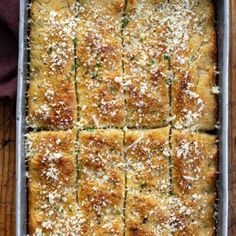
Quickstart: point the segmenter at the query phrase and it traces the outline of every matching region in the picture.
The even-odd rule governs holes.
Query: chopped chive
[[[112,86],[109,87],[109,88],[111,92],[115,92],[117,90]]]
[[[86,130],[89,132],[93,132],[95,130],[92,128],[87,128]]]
[[[130,58],[131,61],[135,60],[136,58],[133,54]]]
[[[116,151],[116,148],[111,148],[110,151],[112,152]]]
[[[77,44],[78,40],[78,38],[76,36],[73,40],[73,43],[76,44]]]
[[[95,71],[96,72],[92,72],[91,75],[92,79],[95,79],[98,75],[99,74]]]
[[[50,54],[51,56],[52,51],[52,47],[51,46],[47,52],[49,56]]]
[[[144,39],[142,38],[140,38],[140,42],[143,43],[144,41]]]
[[[150,65],[154,65],[155,63],[155,62],[152,58],[150,61]]]
[[[100,63],[98,63],[97,62],[96,67],[101,68],[104,66]]]
[[[173,33],[173,30],[172,29],[168,27],[169,32],[172,33]]]
[[[123,18],[122,21],[122,28],[124,28],[129,24],[129,20],[127,18]]]
[[[72,64],[71,67],[71,71],[74,71],[76,67],[75,64]]]
[[[169,56],[166,54],[164,54],[164,59],[167,60],[169,59]]]
[[[143,183],[140,185],[141,189],[144,189],[147,185],[146,181],[145,183]]]
[[[76,63],[78,64],[75,66],[79,67],[82,63],[81,59],[79,58],[78,57]]]
[[[80,154],[80,150],[76,150],[75,153],[76,155]]]

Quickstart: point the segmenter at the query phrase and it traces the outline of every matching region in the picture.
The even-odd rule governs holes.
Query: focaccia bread
[[[215,211],[214,207],[216,200],[216,184],[218,156],[217,143],[217,137],[214,135],[195,133],[184,131],[172,130],[171,144],[172,148],[172,161],[173,165],[172,174],[172,193],[180,199],[185,205],[189,209],[188,214],[183,213],[180,206],[176,205],[174,209],[176,216],[176,225],[177,229],[175,235],[214,235],[214,224]]]
[[[138,130],[130,130],[126,132],[125,136],[127,171],[126,177],[127,181],[126,210],[125,208],[126,234],[128,236],[141,235],[148,235],[152,236],[157,235],[170,235],[170,210],[168,202],[170,187],[170,167],[169,163],[170,149],[169,137],[170,127],[156,129],[136,131]]]
[[[76,183],[77,175],[75,150],[76,132],[71,130],[67,131],[44,131],[36,133],[29,133],[27,136],[27,150],[29,150],[27,154],[28,159],[29,177],[29,231],[30,235],[49,235],[64,234],[71,232],[79,235],[80,229],[79,223],[82,217],[76,202]]]
[[[29,174],[29,235],[38,236],[215,236],[215,226],[217,187],[218,142],[215,130],[217,126],[217,94],[219,90],[215,83],[216,69],[216,35],[214,27],[214,9],[212,0],[33,0],[31,5],[30,54],[30,75],[28,97],[28,117],[29,131],[26,136],[26,154]]]
[[[214,8],[212,0],[201,1],[195,0],[183,1],[185,0],[172,0],[170,3],[172,14],[172,21],[168,24],[171,31],[170,42],[170,64],[173,75],[171,94],[172,114],[174,117],[173,126],[178,129],[182,129],[189,128],[197,130],[214,130],[217,119],[217,102],[215,94],[219,92],[215,83],[216,71],[216,35],[214,27]]]
[[[98,130],[82,131],[79,135],[79,166],[80,170],[79,181],[78,199],[81,211],[86,217],[82,226],[83,234],[81,235],[113,235],[122,236],[124,229],[123,209],[124,205],[125,189],[124,155],[124,147],[123,143],[124,135],[122,131],[113,129],[106,130],[96,129]]]
[[[75,38],[76,20],[73,10],[73,5],[76,1],[56,0],[46,1],[39,1],[35,0],[32,2],[31,13],[30,48],[30,75],[28,97],[28,125],[33,128],[58,129],[67,129],[73,127],[77,120],[77,110],[75,84],[74,82],[75,78],[74,46],[73,39]]]
[[[125,14],[122,21],[124,46],[124,77],[126,93],[127,111],[127,126],[132,127],[159,127],[167,125],[170,111],[169,90],[168,79],[170,75],[168,57],[166,57],[167,50],[166,41],[167,34],[165,25],[162,24],[162,19],[165,13],[162,8],[164,3],[169,1],[148,1],[142,0],[136,1],[128,0]]]
[[[78,19],[79,23],[77,28],[77,32],[78,37],[76,49],[77,65],[77,92],[79,99],[79,125],[85,128],[90,127],[96,128],[107,127],[123,127],[125,124],[125,103],[124,94],[122,86],[123,77],[122,70],[122,42],[120,26],[124,0],[81,0],[80,5]]]
[[[145,130],[128,130],[125,135],[126,154],[127,170],[127,184],[129,191],[135,191],[143,192],[147,194],[151,194],[152,193],[156,195],[160,193],[168,193],[170,185],[169,161],[170,154],[169,137],[170,127],[165,128]]]

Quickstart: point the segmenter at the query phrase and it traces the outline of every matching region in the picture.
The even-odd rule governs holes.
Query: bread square
[[[125,124],[125,100],[122,85],[123,78],[122,71],[122,41],[121,36],[120,23],[124,1],[119,0],[111,1],[104,0],[92,1],[81,1],[80,9],[78,16],[78,22],[77,35],[78,37],[76,49],[77,63],[77,92],[79,100],[79,125],[83,128],[93,127],[94,128],[117,127],[123,127]]]
[[[75,15],[71,11],[67,1],[51,1],[48,3],[33,1],[31,9],[31,19],[30,44],[30,75],[28,95],[28,125],[33,128],[56,129],[65,129],[72,128],[77,120],[77,106],[75,86],[74,55],[74,45],[73,40],[74,36],[73,32],[76,28],[76,22]]]

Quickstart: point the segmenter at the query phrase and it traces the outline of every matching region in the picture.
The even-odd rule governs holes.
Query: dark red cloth
[[[17,72],[18,50],[18,33],[19,11],[19,0],[0,0],[0,98],[8,97],[15,101],[16,94],[17,78]]]

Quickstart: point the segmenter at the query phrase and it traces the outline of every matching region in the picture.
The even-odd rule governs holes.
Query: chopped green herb
[[[121,213],[121,211],[120,210],[116,210],[115,213],[115,215],[120,215]]]
[[[98,63],[97,62],[96,67],[101,68],[104,66],[100,63]]]
[[[87,128],[86,130],[90,132],[93,132],[95,130],[92,128]]]
[[[71,71],[75,71],[76,66],[74,65],[76,64],[72,64],[71,67]]]
[[[167,60],[169,59],[169,56],[166,54],[164,54],[164,59]]]
[[[129,20],[127,18],[123,18],[122,21],[122,28],[124,28],[129,24]]]
[[[80,150],[76,150],[75,153],[76,155],[80,154]]]
[[[172,78],[168,77],[166,80],[166,84],[169,85],[171,85],[172,81]]]
[[[78,40],[78,38],[76,36],[73,40],[73,43],[76,44],[77,44]]]
[[[150,61],[150,65],[154,65],[155,63],[155,62],[152,58]]]
[[[51,46],[47,52],[49,56],[50,54],[51,56],[52,51],[52,47]]]
[[[147,183],[145,183],[147,182],[143,183],[140,185],[141,189],[145,189],[143,188],[147,187]]]
[[[99,74],[95,71],[91,73],[92,80],[93,79],[95,79],[98,75]]]
[[[130,58],[131,61],[135,60],[136,58],[133,54]]]
[[[79,163],[76,167],[77,171],[80,172],[80,166]]]
[[[173,33],[173,30],[172,29],[168,27],[169,32],[172,33]]]
[[[116,151],[116,148],[111,148],[110,151],[112,152]]]
[[[117,90],[112,86],[109,87],[109,88],[111,92],[115,92]]]
[[[140,42],[143,43],[144,42],[144,38],[140,38]]]

